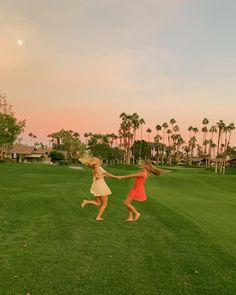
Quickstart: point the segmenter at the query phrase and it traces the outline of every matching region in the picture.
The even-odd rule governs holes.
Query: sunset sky
[[[26,119],[25,142],[27,133],[32,132],[38,136],[38,140],[47,143],[47,134],[62,129],[71,129],[82,134],[87,131],[108,133],[117,131],[119,123],[119,113],[124,112],[131,113],[136,112],[146,120],[145,130],[149,127],[154,130],[155,126],[169,120],[174,117],[182,130],[191,125],[201,127],[201,121],[206,116],[213,125],[221,118],[227,123],[236,122],[236,20],[235,16],[236,0],[92,0],[40,0],[0,0],[0,91],[6,93],[8,101],[12,104],[19,119]],[[236,144],[235,134],[232,142]],[[22,40],[23,44],[19,44],[18,40]]]

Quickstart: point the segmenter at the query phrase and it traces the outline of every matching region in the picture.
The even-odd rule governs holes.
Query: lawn
[[[204,169],[176,168],[160,177],[151,176],[147,183],[148,202],[136,204],[143,216],[135,223],[127,223],[123,221],[128,215],[122,203],[132,184],[132,180],[122,180],[106,179],[114,194],[109,198],[109,207],[105,213],[103,222],[95,222],[97,209],[89,205],[82,210],[79,205],[83,197],[90,197],[89,190],[91,179],[91,170],[75,170],[68,167],[24,164],[20,165],[0,164],[0,295],[20,295],[28,293],[32,295],[94,295],[123,295],[144,294],[163,295],[167,294],[236,295],[236,175],[233,169],[229,175],[216,175]],[[124,174],[132,172],[138,168],[117,166],[106,170],[115,174]]]

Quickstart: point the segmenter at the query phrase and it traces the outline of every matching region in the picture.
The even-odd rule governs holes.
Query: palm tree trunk
[[[142,132],[143,134],[142,130],[143,132],[142,123],[141,126],[141,138],[140,142],[139,155],[139,159],[141,162],[141,158],[142,146]]]
[[[224,161],[223,170],[223,175],[225,175],[226,164],[226,160]]]
[[[229,132],[229,136],[227,146],[227,150],[230,144],[231,138],[231,134],[232,134],[230,130]]]
[[[158,151],[157,156],[157,167],[159,165],[159,161],[160,155]]]
[[[219,149],[221,134],[221,130],[219,130],[218,138],[217,147],[216,157],[215,168],[215,172],[217,175],[218,171],[218,160],[217,156],[218,158]]]
[[[161,157],[161,165],[165,164],[164,163],[164,145],[162,150]]]
[[[163,144],[165,144],[165,127],[163,130]]]

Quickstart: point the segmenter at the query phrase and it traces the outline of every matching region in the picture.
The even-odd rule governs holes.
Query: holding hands
[[[124,176],[116,176],[113,178],[120,179],[118,180],[124,179]]]
[[[114,178],[118,179],[122,179],[124,177],[122,176],[117,176]]]

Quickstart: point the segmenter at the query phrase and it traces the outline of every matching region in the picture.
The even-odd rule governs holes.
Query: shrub
[[[0,163],[10,163],[14,162],[12,159],[8,158],[3,158],[5,159],[0,159]]]
[[[49,155],[51,159],[52,162],[59,162],[65,160],[65,157],[63,153],[53,150],[54,151],[51,151]]]
[[[68,165],[69,164],[68,161],[64,160],[60,160],[59,163],[59,165]]]

